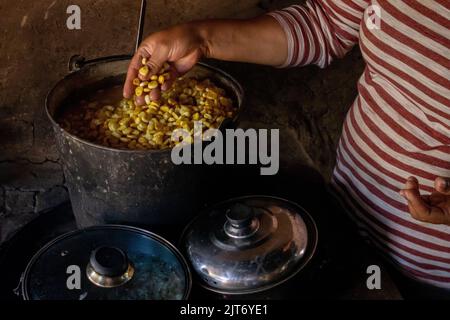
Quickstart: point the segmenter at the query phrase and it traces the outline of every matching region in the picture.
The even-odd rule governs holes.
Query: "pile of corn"
[[[151,101],[149,95],[150,91],[161,85],[171,77],[166,64],[158,75],[152,76],[149,81],[142,81],[138,78],[134,79],[135,95],[132,99],[124,99],[115,106],[107,105],[100,107],[98,102],[93,102],[86,104],[76,113],[70,113],[62,120],[62,126],[70,132],[82,138],[105,146],[122,149],[163,149],[172,147],[182,141],[172,141],[172,132],[177,129],[184,129],[191,134],[183,139],[189,143],[193,141],[194,129],[194,121],[201,121],[203,131],[212,128],[218,128],[224,119],[234,117],[236,110],[231,101],[226,95],[224,90],[216,86],[209,80],[200,80],[182,77],[175,80],[170,89],[161,93],[160,101]],[[136,97],[141,95],[145,96],[145,105],[137,106],[134,101]],[[139,70],[141,75],[149,71],[145,66]]]

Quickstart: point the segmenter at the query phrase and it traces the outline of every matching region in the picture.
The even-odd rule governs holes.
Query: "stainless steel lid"
[[[199,216],[188,226],[183,234],[181,241],[185,255],[200,278],[203,286],[213,291],[228,294],[243,294],[259,292],[268,289],[285,281],[297,273],[311,258],[315,250],[317,242],[317,230],[314,222],[308,213],[301,207],[289,201],[279,198],[264,196],[249,196],[233,199],[220,203]]]

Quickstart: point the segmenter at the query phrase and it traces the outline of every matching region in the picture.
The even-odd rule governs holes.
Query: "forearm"
[[[247,20],[209,20],[193,22],[193,26],[201,38],[204,44],[204,55],[209,58],[231,61],[236,61],[275,66],[279,66],[285,62],[287,54],[287,42],[285,34],[282,28],[276,20],[269,16],[261,16]]]

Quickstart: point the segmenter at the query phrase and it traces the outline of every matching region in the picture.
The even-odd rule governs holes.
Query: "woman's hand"
[[[420,196],[418,180],[414,177],[409,177],[406,182],[405,188],[400,191],[400,194],[407,200],[410,213],[412,217],[418,220],[435,224],[443,224],[450,225],[450,178],[437,177],[435,181],[435,190],[437,190],[429,195]]]
[[[152,34],[144,40],[132,59],[129,67],[123,93],[124,97],[129,98],[133,95],[133,79],[138,77],[138,71],[143,57],[147,58],[147,64],[151,70],[145,78],[139,75],[140,80],[146,80],[158,72],[165,61],[171,63],[174,74],[173,79],[191,69],[201,57],[205,57],[229,61],[236,61],[254,63],[275,66],[281,65],[287,58],[287,40],[283,29],[275,19],[266,15],[246,20],[209,20],[193,22],[175,26],[165,30]],[[150,99],[154,100],[158,99],[159,94],[156,90],[152,90]],[[163,84],[162,90],[168,89],[172,83]]]
[[[152,34],[143,41],[131,61],[128,70],[123,93],[124,97],[129,98],[133,95],[134,89],[132,82],[134,78],[138,77],[142,80],[147,80],[153,75],[157,73],[165,62],[171,62],[172,68],[172,80],[190,70],[205,53],[206,48],[200,35],[194,24],[183,24],[158,32]],[[147,58],[147,64],[150,71],[146,77],[138,74],[138,70],[142,66],[141,62],[143,58]],[[158,99],[159,92],[153,89],[151,98],[154,100]],[[162,91],[170,88],[171,82],[169,81],[163,84]]]

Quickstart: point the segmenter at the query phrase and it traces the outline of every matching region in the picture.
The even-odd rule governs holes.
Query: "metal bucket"
[[[65,105],[70,96],[81,93],[85,90],[123,84],[130,57],[119,56],[93,60],[78,70],[66,76],[51,89],[46,99],[46,111],[53,127],[74,213],[78,227],[86,227],[111,223],[142,226],[181,225],[189,221],[202,203],[202,193],[204,173],[202,165],[175,165],[171,160],[171,150],[120,150],[98,145],[74,136],[60,127],[55,118]],[[226,90],[240,110],[243,100],[243,90],[237,81],[224,72],[200,62],[186,75],[201,78],[209,78]],[[237,116],[231,121],[232,125],[237,120]]]

